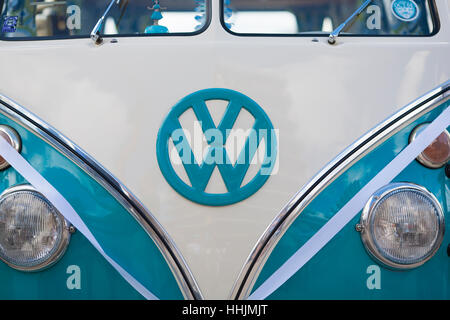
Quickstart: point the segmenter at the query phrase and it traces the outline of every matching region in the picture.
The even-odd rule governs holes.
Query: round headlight
[[[62,256],[66,249],[70,239],[69,224],[50,202],[30,185],[20,185],[5,190],[0,196],[0,258],[13,268],[24,271],[36,271],[47,267],[53,264]]]
[[[373,194],[364,208],[361,217],[362,232],[361,234],[364,245],[370,254],[384,264],[393,268],[408,269],[420,266],[432,257],[442,243],[444,231],[444,217],[442,209],[436,198],[423,187],[409,183],[392,183],[380,189]]]
[[[439,168],[445,165],[450,159],[450,133],[446,130],[438,136],[416,159],[423,165],[429,168]],[[410,143],[415,139],[417,135],[425,129],[430,123],[423,123],[414,128],[414,129],[411,133],[409,140]]]

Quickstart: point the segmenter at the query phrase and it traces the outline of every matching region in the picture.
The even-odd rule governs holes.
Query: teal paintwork
[[[21,154],[35,168],[65,197],[84,221],[107,253],[111,257],[160,299],[183,299],[183,296],[169,267],[161,253],[153,241],[129,212],[109,193],[86,173],[71,161],[35,135],[4,116],[0,114],[0,123],[13,127],[21,136],[23,143]],[[51,267],[43,271],[28,273],[14,270],[0,260],[0,299],[143,299],[96,250],[80,232],[76,232],[72,237],[67,251],[61,260]],[[14,185],[26,183],[24,179],[11,167],[0,172],[0,192]],[[78,265],[81,271],[81,289],[68,289],[66,283],[69,276],[66,269],[71,265]]]
[[[290,279],[267,299],[450,299],[450,258],[447,254],[446,249],[450,242],[450,232],[446,232],[441,246],[434,257],[418,268],[406,271],[396,271],[383,267],[369,256],[362,243],[360,234],[354,229],[360,218],[360,212],[327,245]],[[277,244],[263,268],[252,290],[257,288],[315,233],[371,179],[401,151],[407,146],[410,133],[417,124],[433,120],[450,102],[447,102],[427,114],[394,135],[348,169],[315,198],[295,220]],[[450,199],[450,185],[444,169],[428,169],[414,161],[392,181],[397,182],[411,182],[424,186],[436,196],[443,208],[447,226],[449,225]],[[368,289],[367,282],[369,275],[366,268],[371,265],[379,265],[381,273],[381,289]]]

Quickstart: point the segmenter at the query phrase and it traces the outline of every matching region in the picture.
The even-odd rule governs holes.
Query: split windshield
[[[221,0],[223,13],[222,20],[224,27],[233,33],[251,35],[327,35],[344,21],[362,4],[365,0]],[[78,37],[88,37],[99,18],[103,15],[111,0],[0,0],[0,39],[52,39]],[[101,35],[121,35],[125,36],[144,35],[162,35],[195,34],[207,27],[209,0],[120,0],[118,4],[114,4],[106,19],[101,31]],[[433,0],[373,0],[357,19],[340,35],[387,36],[428,36],[437,32],[437,20]]]

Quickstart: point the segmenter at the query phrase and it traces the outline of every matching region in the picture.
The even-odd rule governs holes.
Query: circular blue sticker
[[[415,20],[418,17],[419,13],[419,8],[416,3],[412,0],[395,0],[392,2],[391,9],[393,14],[397,19],[408,22]]]

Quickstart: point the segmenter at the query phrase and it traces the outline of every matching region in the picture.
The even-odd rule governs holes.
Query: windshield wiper
[[[334,30],[330,33],[328,40],[329,45],[330,44],[335,44],[337,39],[342,31],[344,31],[348,25],[354,21],[354,19],[358,17],[362,12],[372,1],[373,0],[367,0],[354,12],[353,12],[351,16],[344,22]]]
[[[92,31],[91,32],[90,36],[94,43],[98,45],[102,43],[103,42],[103,38],[101,36],[100,31],[103,25],[105,19],[113,5],[115,1],[117,3],[115,4],[120,4],[121,0],[112,0],[104,13],[97,22]]]

